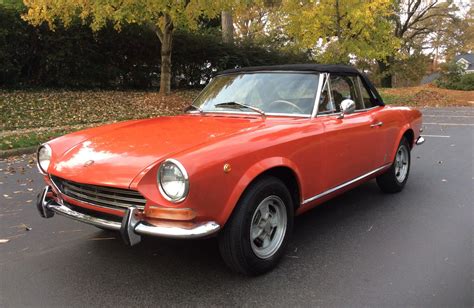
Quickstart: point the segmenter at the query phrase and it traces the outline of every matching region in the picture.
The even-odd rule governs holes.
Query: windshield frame
[[[322,84],[323,74],[319,72],[311,71],[274,71],[262,71],[240,72],[232,72],[223,74],[219,74],[214,77],[233,75],[259,74],[263,73],[267,74],[271,73],[280,74],[309,74],[318,76],[317,88],[315,90],[315,98],[313,103],[313,107],[311,113],[306,114],[296,113],[265,113],[266,116],[285,117],[312,118],[314,118],[317,111],[317,102],[319,101]],[[254,111],[225,110],[202,110],[201,112],[193,110],[191,110],[186,113],[195,114],[204,114],[208,113],[213,114],[228,114],[251,115],[260,115]],[[192,102],[192,105],[197,106],[195,103],[205,92],[206,88],[210,85],[214,78],[213,77],[207,85],[206,85]]]

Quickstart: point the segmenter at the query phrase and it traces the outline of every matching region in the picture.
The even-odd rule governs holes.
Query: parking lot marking
[[[450,138],[450,136],[446,135],[420,135],[423,137],[427,137],[442,138]]]
[[[474,118],[474,115],[443,115],[437,114],[439,115],[423,115],[423,117],[445,117],[462,118]]]
[[[474,124],[470,123],[423,123],[423,125],[436,125],[453,126],[474,126]]]

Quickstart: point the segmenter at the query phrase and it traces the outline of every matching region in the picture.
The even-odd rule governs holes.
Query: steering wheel
[[[289,106],[296,110],[300,113],[304,113],[304,112],[300,107],[293,103],[289,101],[283,100],[275,100],[269,104],[269,108],[270,107],[275,104],[284,104]]]

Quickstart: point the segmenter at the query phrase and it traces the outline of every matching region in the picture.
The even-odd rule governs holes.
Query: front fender
[[[303,194],[300,175],[301,174],[298,168],[294,162],[287,158],[281,157],[270,157],[257,162],[248,168],[240,178],[229,197],[223,208],[221,215],[218,220],[225,223],[231,215],[239,200],[247,188],[258,176],[271,169],[277,167],[285,167],[291,169],[296,176],[300,194],[299,199],[301,201]]]

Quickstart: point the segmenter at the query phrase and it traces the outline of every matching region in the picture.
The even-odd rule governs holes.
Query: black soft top
[[[384,103],[382,98],[366,74],[359,71],[354,67],[347,65],[321,64],[288,64],[284,65],[260,66],[245,67],[225,70],[217,73],[216,75],[221,75],[237,73],[267,72],[289,71],[296,72],[307,72],[330,73],[356,76],[360,76],[363,82],[372,93],[375,99],[374,101],[377,105],[384,106]]]

